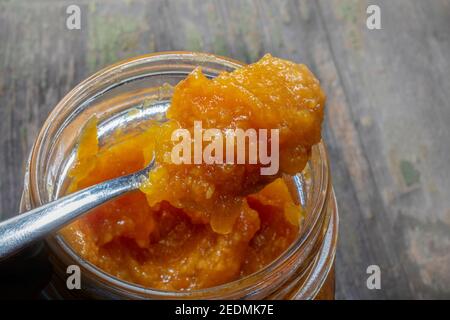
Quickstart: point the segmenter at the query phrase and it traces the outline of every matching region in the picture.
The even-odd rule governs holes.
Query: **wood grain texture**
[[[173,50],[192,50],[210,52],[249,62],[255,61],[266,52],[307,64],[320,79],[328,96],[324,137],[329,148],[335,189],[341,217],[340,238],[336,266],[336,296],[341,299],[404,298],[450,298],[450,99],[450,1],[375,0],[370,2],[381,7],[382,30],[368,30],[365,25],[368,1],[346,0],[295,1],[247,0],[95,1],[0,1],[0,211],[2,219],[15,214],[18,209],[25,160],[39,128],[52,108],[76,84],[97,70],[120,59],[151,52]],[[82,15],[81,30],[66,30],[66,9],[68,4],[79,4]],[[380,265],[382,275],[382,290],[368,290],[366,286],[366,267],[372,264]]]

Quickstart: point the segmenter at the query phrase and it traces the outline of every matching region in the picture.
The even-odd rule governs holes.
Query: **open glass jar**
[[[313,299],[317,297],[330,298],[334,295],[333,277],[329,277],[334,263],[338,229],[338,217],[336,203],[332,187],[327,154],[324,144],[320,143],[313,148],[312,156],[305,170],[294,178],[300,201],[306,212],[303,227],[295,242],[275,261],[256,273],[223,285],[200,290],[177,292],[154,290],[123,281],[106,273],[81,257],[65,243],[64,239],[57,233],[46,238],[55,275],[44,293],[50,298],[146,299]],[[241,66],[239,62],[209,54],[185,52],[168,52],[142,56],[123,61],[102,70],[81,83],[66,95],[50,114],[43,126],[32,149],[26,170],[21,210],[26,211],[56,199],[64,194],[70,182],[67,174],[75,159],[78,138],[86,122],[95,114],[99,120],[98,129],[99,143],[111,143],[111,138],[117,129],[132,130],[144,121],[163,119],[171,98],[171,88],[200,65],[204,74],[212,78],[223,71],[231,71]],[[82,290],[68,290],[66,286],[67,270],[68,265],[79,265],[82,276]]]

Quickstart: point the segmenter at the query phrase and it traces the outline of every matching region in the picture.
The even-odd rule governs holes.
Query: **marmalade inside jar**
[[[260,61],[228,73],[224,72],[214,79],[206,78],[197,68],[174,88],[172,100],[167,112],[167,122],[150,122],[132,133],[116,134],[114,143],[99,145],[97,134],[97,118],[89,120],[80,137],[76,161],[69,174],[71,182],[68,192],[73,192],[112,178],[135,172],[145,167],[155,157],[155,166],[139,190],[127,194],[105,204],[67,226],[61,232],[65,239],[78,254],[106,272],[121,279],[147,287],[174,291],[206,288],[226,283],[260,270],[280,256],[300,234],[304,212],[299,204],[296,191],[290,176],[303,170],[310,156],[312,146],[320,141],[325,97],[318,81],[306,66],[265,55]],[[210,164],[193,162],[174,164],[170,156],[175,143],[171,137],[174,130],[182,128],[193,134],[195,121],[201,121],[203,130],[213,128],[226,135],[231,129],[277,129],[279,133],[279,168],[274,174],[261,175],[261,162],[236,164],[227,162]],[[208,146],[208,142],[202,142],[202,151]],[[266,136],[268,142],[274,137]]]

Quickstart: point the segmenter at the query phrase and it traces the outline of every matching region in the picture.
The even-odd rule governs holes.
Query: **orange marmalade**
[[[283,253],[300,234],[303,216],[290,176],[303,170],[310,156],[312,146],[320,141],[325,97],[318,81],[306,66],[265,55],[260,61],[229,73],[223,73],[213,79],[206,78],[198,68],[174,88],[171,104],[167,111],[167,121],[145,125],[138,133],[117,135],[115,143],[102,146],[98,143],[96,118],[91,119],[84,129],[79,142],[76,162],[70,172],[71,183],[68,192],[73,192],[103,181],[140,170],[155,157],[155,166],[140,189],[107,203],[61,230],[65,239],[81,256],[105,271],[121,279],[151,288],[176,291],[206,288],[226,283],[260,270]],[[192,132],[195,121],[201,121],[204,129],[214,128],[221,132],[236,128],[279,129],[279,171],[269,176],[260,175],[260,164],[173,164],[169,154],[175,143],[170,139],[174,130],[182,128]]]

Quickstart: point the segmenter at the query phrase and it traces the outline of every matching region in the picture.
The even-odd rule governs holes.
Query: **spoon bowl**
[[[134,173],[106,181],[81,190],[41,206],[7,220],[0,223],[0,260],[4,259],[19,251],[34,242],[59,229],[90,210],[108,201],[131,191],[138,189],[148,176],[150,171],[154,168],[155,160],[154,155],[152,161],[143,169]]]

